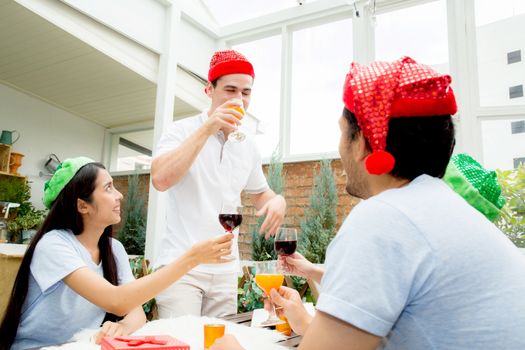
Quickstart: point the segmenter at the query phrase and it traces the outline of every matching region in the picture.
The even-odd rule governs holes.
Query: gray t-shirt
[[[22,312],[21,320],[15,341],[11,349],[16,350],[49,345],[67,342],[76,333],[83,329],[91,329],[99,327],[105,315],[105,311],[81,296],[67,286],[63,281],[66,276],[80,268],[87,267],[102,277],[103,271],[102,264],[97,265],[92,260],[90,254],[71,231],[65,230],[54,230],[45,234],[37,245],[31,262],[30,271],[28,293]],[[126,251],[120,242],[112,239],[112,248],[117,267],[119,285],[134,280],[130,267]]]
[[[368,332],[385,338],[381,349],[390,350],[453,349],[461,350],[484,349],[525,349],[525,338],[522,333],[525,328],[525,259],[518,250],[494,225],[439,179],[422,175],[405,187],[389,190],[362,202],[354,208],[328,248],[325,273],[321,285],[321,295],[317,304],[318,309]]]

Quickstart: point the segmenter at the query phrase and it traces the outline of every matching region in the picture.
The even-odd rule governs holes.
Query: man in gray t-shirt
[[[274,302],[282,306],[292,328],[304,334],[300,349],[387,349],[392,350],[447,349],[525,349],[525,339],[522,335],[525,324],[525,280],[523,276],[525,260],[518,250],[496,227],[441,180],[455,144],[453,116],[457,110],[450,76],[441,74],[407,57],[391,62],[377,62],[367,67],[354,63],[346,78],[343,99],[345,107],[339,122],[341,133],[339,150],[343,167],[347,175],[346,190],[350,195],[363,199],[352,211],[328,248],[317,311],[313,319],[306,313],[296,292],[286,288],[270,293]],[[239,344],[228,338],[219,339],[213,349],[239,349]]]

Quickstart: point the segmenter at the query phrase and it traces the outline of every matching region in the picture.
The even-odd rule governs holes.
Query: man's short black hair
[[[395,164],[390,174],[396,177],[412,180],[424,173],[441,179],[444,175],[455,145],[455,130],[451,115],[439,115],[437,116],[411,117],[402,117],[390,118],[386,143],[386,149],[395,159]],[[349,142],[354,141],[361,130],[354,114],[344,107],[343,115],[349,126]],[[367,147],[371,152],[371,148],[367,140]]]

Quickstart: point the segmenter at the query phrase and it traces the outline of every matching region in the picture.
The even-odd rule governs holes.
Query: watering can
[[[10,145],[14,144],[19,138],[20,137],[20,133],[18,131],[14,130],[13,131],[3,130],[0,136],[0,143]],[[17,135],[13,142],[13,134]]]

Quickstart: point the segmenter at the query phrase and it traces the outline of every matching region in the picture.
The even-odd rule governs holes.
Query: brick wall
[[[305,210],[309,205],[311,195],[313,186],[313,179],[319,172],[319,161],[308,161],[306,162],[286,163],[283,170],[285,177],[285,187],[284,196],[287,201],[287,212],[284,224],[288,227],[294,227],[300,230],[300,221],[303,219]],[[249,195],[243,194],[242,198],[244,207],[244,211],[243,222],[240,229],[239,246],[241,259],[251,259],[251,240],[250,227],[254,224],[256,219],[255,214],[256,211]],[[345,178],[342,174],[342,167],[339,159],[332,160],[332,168],[335,174],[338,194],[337,221],[337,228],[339,228],[343,220],[348,214],[353,206],[357,204],[358,200],[349,196],[345,190]],[[127,192],[127,176],[114,176],[115,187],[126,197]],[[149,174],[140,175],[140,187],[147,201],[148,188],[149,182]],[[114,226],[114,232],[118,232],[120,225]],[[263,166],[264,171],[266,175],[268,166]],[[125,198],[123,201],[123,210],[125,203]]]
[[[319,161],[307,161],[307,162],[285,163],[283,170],[285,177],[285,187],[284,196],[287,202],[287,211],[284,224],[288,227],[293,227],[297,228],[300,235],[300,222],[304,217],[305,209],[309,206],[311,193],[313,188],[313,179],[319,172]],[[345,190],[345,178],[342,174],[342,166],[339,158],[332,161],[332,168],[335,174],[338,195],[337,218],[337,228],[339,228],[343,221],[350,211],[353,206],[357,204],[358,200],[349,196]],[[241,259],[251,259],[251,243],[250,226],[255,223],[255,210],[251,201],[248,195],[243,194],[243,202],[245,207],[245,211],[249,214],[243,221],[240,232],[239,245]],[[266,175],[268,166],[263,166]]]

